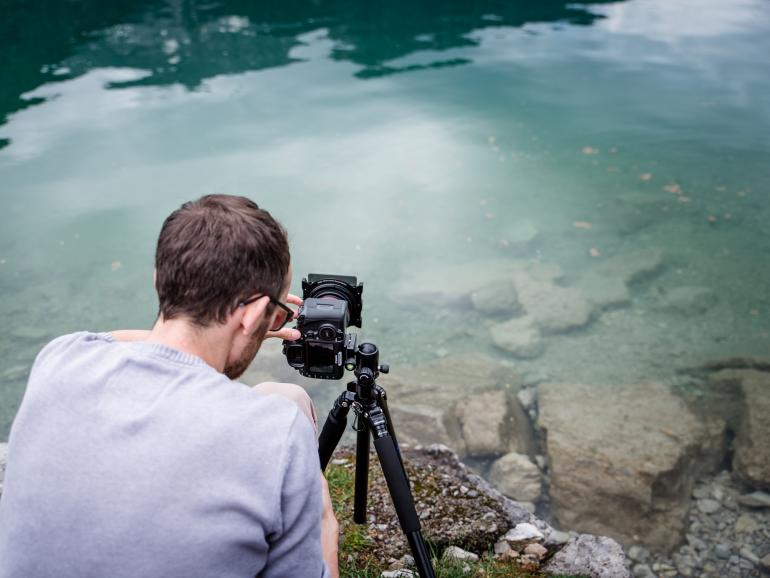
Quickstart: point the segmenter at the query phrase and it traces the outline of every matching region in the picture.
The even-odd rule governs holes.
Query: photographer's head
[[[227,195],[209,195],[183,205],[165,220],[158,241],[155,263],[155,282],[159,300],[159,324],[177,333],[188,329],[204,342],[210,342],[212,348],[217,348],[224,364],[220,369],[229,377],[236,378],[243,373],[255,356],[267,332],[284,323],[289,315],[283,305],[291,282],[290,257],[286,231],[271,215],[247,198]]]

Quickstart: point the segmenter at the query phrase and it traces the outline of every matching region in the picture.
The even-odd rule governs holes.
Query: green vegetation
[[[354,469],[330,464],[326,472],[335,513],[339,522],[341,532],[339,557],[341,578],[379,578],[382,572],[388,569],[388,561],[377,556],[378,549],[376,541],[369,534],[367,525],[359,525],[352,522],[354,484]],[[539,575],[521,570],[515,562],[493,560],[491,552],[478,562],[472,563],[437,559],[435,566],[437,578],[461,578],[475,577],[504,578],[533,578]]]

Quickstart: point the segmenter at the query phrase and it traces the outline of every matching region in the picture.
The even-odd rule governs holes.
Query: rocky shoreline
[[[454,452],[440,444],[412,447],[403,443],[402,451],[423,533],[440,555],[462,561],[488,556],[513,564],[522,571],[533,575],[599,578],[631,578],[629,563],[620,545],[610,538],[557,530],[516,502],[503,495],[489,483],[462,463]],[[380,469],[376,465],[376,456],[372,454],[371,459],[368,508],[368,523],[363,538],[365,559],[348,561],[363,566],[369,558],[388,564],[389,570],[383,577],[411,577],[412,560]],[[330,467],[348,469],[352,477],[355,452],[352,446],[338,448]],[[343,548],[347,532],[361,532],[349,519],[349,511],[340,516]]]
[[[600,257],[582,271],[565,274],[557,265],[514,257],[436,268],[405,276],[394,291],[393,299],[404,306],[446,304],[465,313],[471,327],[485,327],[490,348],[476,353],[449,354],[399,371],[382,380],[391,397],[395,423],[403,438],[414,443],[443,443],[479,467],[497,488],[556,526],[614,538],[629,549],[639,576],[758,576],[770,571],[767,509],[742,503],[751,492],[770,490],[770,360],[750,356],[726,358],[695,356],[690,345],[711,344],[703,351],[717,351],[726,338],[715,314],[724,305],[712,290],[684,282],[669,255],[653,248]],[[660,342],[647,350],[632,348],[637,336],[649,326]],[[687,328],[681,342],[668,335],[669,321]],[[634,366],[617,366],[612,356],[630,359]]]

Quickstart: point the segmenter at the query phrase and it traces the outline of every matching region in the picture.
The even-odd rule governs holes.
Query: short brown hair
[[[213,322],[222,323],[239,302],[260,293],[279,298],[289,269],[290,257],[286,231],[270,214],[246,197],[217,194],[204,196],[197,200],[185,203],[165,220],[158,239],[155,262],[159,313],[166,320],[186,315],[195,325],[208,326]]]

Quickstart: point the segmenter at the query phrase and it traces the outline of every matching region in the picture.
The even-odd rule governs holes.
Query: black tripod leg
[[[406,536],[419,573],[420,578],[435,578],[435,574],[430,561],[430,557],[423,537],[421,533],[421,526],[415,507],[408,480],[397,447],[384,422],[384,413],[370,410],[368,415],[369,425],[375,437],[374,444],[402,530]]]
[[[347,422],[347,417],[352,401],[352,394],[348,391],[344,391],[337,399],[328,415],[319,438],[319,454],[321,471],[325,471],[326,467],[344,432]]]
[[[359,423],[360,427],[357,432],[356,457],[354,494],[354,511],[353,518],[355,523],[362,524],[366,523],[367,519],[366,513],[368,493],[369,449],[370,451],[370,434],[367,423]]]
[[[388,432],[392,438],[396,448],[397,453],[401,462],[403,469],[403,460],[401,457],[400,447],[396,435],[392,419],[388,408],[387,397],[385,390],[378,386],[378,396],[379,404],[385,416]]]

